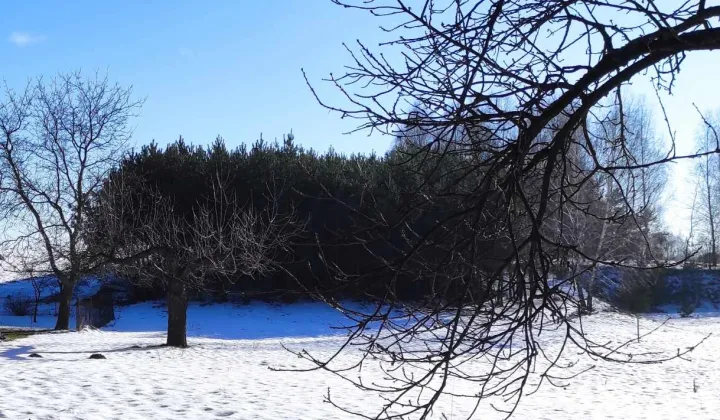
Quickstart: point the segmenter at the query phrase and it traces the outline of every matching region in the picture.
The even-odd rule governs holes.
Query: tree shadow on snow
[[[189,338],[208,338],[230,340],[249,340],[283,338],[307,338],[342,335],[348,334],[344,327],[354,324],[339,312],[322,302],[303,302],[281,305],[262,302],[255,302],[245,305],[219,304],[203,305],[193,301],[188,307],[187,318],[187,334]],[[102,329],[106,331],[127,332],[165,332],[167,327],[167,314],[163,305],[156,302],[146,302],[116,309],[117,319],[109,326]],[[372,311],[372,305],[361,303],[350,303],[346,305],[367,311]]]
[[[15,347],[8,349],[1,353],[0,352],[0,357],[4,357],[11,360],[28,360],[27,357],[20,357],[31,353],[34,348],[33,346],[18,346],[20,347]]]
[[[134,351],[147,351],[160,349],[168,347],[164,343],[159,345],[154,345],[142,346],[136,345],[120,348],[115,349],[97,350],[86,350],[64,351],[47,351],[37,352],[40,354],[78,354],[109,353],[131,352]]]

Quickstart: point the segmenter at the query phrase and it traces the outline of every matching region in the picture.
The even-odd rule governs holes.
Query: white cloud
[[[46,37],[45,36],[33,34],[25,32],[14,32],[9,36],[9,41],[14,44],[18,47],[25,47],[30,45],[39,43],[45,41]]]

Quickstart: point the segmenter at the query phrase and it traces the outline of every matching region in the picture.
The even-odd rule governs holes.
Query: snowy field
[[[329,387],[333,398],[351,410],[374,415],[379,400],[358,390],[341,379],[324,372],[276,372],[269,368],[306,368],[306,363],[282,348],[305,349],[317,355],[330,354],[343,340],[341,333],[331,327],[343,322],[339,315],[321,304],[310,303],[279,306],[259,303],[243,306],[193,304],[188,312],[190,349],[162,348],[166,314],[160,304],[145,303],[119,309],[116,324],[105,330],[38,335],[0,344],[0,418],[19,419],[331,419],[354,418],[323,402]],[[674,360],[663,364],[621,365],[590,360],[571,348],[565,359],[576,361],[578,371],[595,364],[596,368],[564,384],[562,389],[543,384],[540,391],[524,398],[515,419],[720,419],[720,336],[720,318],[708,313],[703,317],[672,320],[635,349],[674,352],[696,343],[710,332],[715,334],[684,360]],[[585,319],[585,326],[597,339],[621,341],[636,334],[635,318],[604,312]],[[433,418],[464,419],[473,406],[472,401],[455,398],[441,399]],[[473,418],[492,419],[501,417],[485,404]],[[642,318],[641,333],[657,326],[660,316]],[[103,353],[107,360],[88,360],[89,354]],[[362,374],[369,380],[379,373],[370,368]],[[551,335],[543,339],[551,344],[560,341]],[[27,358],[33,351],[44,357]]]

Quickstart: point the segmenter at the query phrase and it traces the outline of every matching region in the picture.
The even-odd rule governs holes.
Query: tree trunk
[[[585,310],[586,301],[584,293],[583,287],[580,280],[577,276],[578,263],[574,261],[571,265],[571,278],[572,278],[578,293],[579,307],[579,311],[582,312]]]
[[[605,254],[603,247],[605,243],[609,223],[607,220],[611,214],[610,203],[606,201],[605,206],[604,216],[595,254],[595,263],[602,258],[604,258]],[[587,287],[587,294],[585,304],[585,308],[589,314],[593,309],[593,297],[598,266],[596,264],[593,268]],[[612,197],[612,193],[614,189],[612,182],[608,176],[608,197]]]
[[[516,293],[515,287],[512,283],[513,278],[511,273],[512,267],[510,264],[507,268],[503,275],[506,279],[507,283],[508,295],[508,300],[513,301],[517,298]]]
[[[503,306],[504,304],[503,293],[504,289],[503,282],[503,277],[504,276],[500,275],[496,283],[497,284],[495,294],[496,305],[499,306]]]
[[[592,288],[594,285],[595,278],[595,274],[593,272],[593,278],[591,282],[591,285],[588,291],[586,299],[586,304],[585,306],[588,313],[592,313],[593,309],[593,292]]]
[[[186,326],[188,299],[187,291],[184,282],[178,279],[171,279],[168,284],[167,306],[168,310],[168,321],[167,346],[187,348]]]
[[[595,283],[597,279],[598,269],[599,267],[595,266],[590,274],[590,278],[587,286],[586,293],[585,308],[588,313],[592,313],[593,309],[593,300],[595,289]]]
[[[523,273],[521,268],[519,264],[515,264],[515,279],[516,283],[515,288],[515,295],[517,300],[521,300],[525,295],[526,290],[525,289],[525,278],[523,277]]]
[[[55,330],[69,330],[70,313],[71,301],[75,284],[74,283],[65,283],[61,284],[59,307]]]
[[[711,183],[711,172],[709,169],[709,163],[706,161],[706,166],[705,183],[707,196],[708,218],[710,231],[711,249],[711,254],[708,263],[708,267],[714,267],[717,265],[716,256],[716,243],[715,220],[715,215],[714,198],[712,194]]]
[[[39,306],[39,300],[37,297],[35,300],[33,312],[33,323],[37,323],[37,319]]]
[[[34,299],[33,318],[32,322],[37,324],[37,318],[39,306],[40,296],[40,291],[38,286],[35,280],[33,279],[32,281],[33,285]]]

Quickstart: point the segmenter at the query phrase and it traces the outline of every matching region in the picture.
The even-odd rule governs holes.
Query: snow
[[[149,302],[118,308],[118,321],[104,330],[38,335],[15,341],[0,343],[0,387],[3,391],[0,404],[0,418],[63,419],[221,419],[335,419],[354,418],[323,402],[329,388],[333,399],[351,410],[375,415],[380,402],[374,395],[363,393],[344,380],[325,372],[298,372],[276,371],[269,368],[306,368],[308,364],[282,347],[305,349],[315,355],[330,355],[344,341],[343,331],[332,328],[345,322],[340,314],[319,302],[284,305],[253,303],[244,306],[191,304],[188,313],[189,349],[163,348],[166,314],[161,303]],[[524,397],[515,419],[716,419],[720,410],[720,376],[720,357],[715,354],[720,338],[713,336],[683,360],[678,359],[662,364],[632,365],[607,363],[581,356],[575,348],[566,353],[565,360],[577,361],[576,370],[596,366],[577,378],[561,382],[565,387],[542,386],[538,392]],[[674,318],[661,326],[665,317],[659,314],[640,318],[641,333],[660,326],[660,330],[632,346],[637,350],[672,353],[701,341],[707,334],[720,332],[720,319],[704,312],[702,317]],[[636,318],[614,313],[600,313],[583,319],[583,325],[595,339],[620,342],[636,335]],[[447,397],[440,400],[432,418],[463,419],[473,409],[473,400]],[[493,419],[502,417],[484,403],[474,418]],[[366,379],[380,379],[381,372],[372,366],[362,372]],[[559,335],[551,333],[542,340],[557,349],[560,345]],[[103,353],[107,360],[88,360],[90,353]],[[44,358],[27,358],[32,351],[41,354]]]
[[[33,322],[32,316],[13,316],[5,311],[4,306],[4,302],[7,297],[21,295],[33,301],[34,301],[34,292],[32,282],[26,279],[0,282],[0,326],[22,328],[29,328],[46,329],[55,327],[57,308],[57,303],[42,303],[39,305],[37,322]],[[74,293],[75,297],[84,298],[95,294],[100,288],[102,284],[101,280],[97,278],[87,278],[80,281],[76,286]],[[40,299],[42,300],[55,295],[59,293],[59,285],[54,277],[43,277],[38,280],[44,285],[41,289]],[[71,308],[71,314],[70,325],[74,327],[75,323],[74,308]]]
[[[211,305],[192,302],[188,306],[187,323],[188,336],[224,339],[239,339],[250,340],[293,337],[312,337],[342,334],[341,326],[349,324],[341,314],[327,305],[312,302],[283,305],[258,302],[248,305],[216,304]],[[104,330],[123,332],[153,332],[164,331],[167,326],[167,313],[163,302],[147,302],[127,307],[116,308],[116,321]]]

